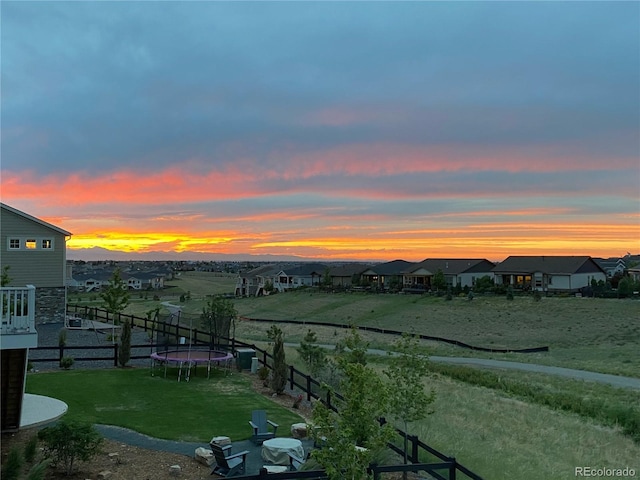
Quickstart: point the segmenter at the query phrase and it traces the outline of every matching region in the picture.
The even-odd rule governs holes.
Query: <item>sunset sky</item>
[[[150,259],[204,257],[200,254],[293,255],[315,259],[394,260],[418,261],[431,257],[469,257],[501,260],[509,255],[570,255],[617,256],[640,251],[640,2],[19,2],[1,2],[1,201],[74,233],[68,244],[69,258],[108,258],[119,252],[143,254]]]

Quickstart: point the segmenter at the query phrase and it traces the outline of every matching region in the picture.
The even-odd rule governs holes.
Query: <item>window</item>
[[[16,238],[11,238],[9,241],[9,249],[20,249],[20,239]]]
[[[41,248],[44,249],[52,249],[53,247],[53,243],[51,239],[42,239],[41,242]]]
[[[36,249],[37,247],[37,241],[34,239],[28,239],[25,241],[25,245],[26,249]]]

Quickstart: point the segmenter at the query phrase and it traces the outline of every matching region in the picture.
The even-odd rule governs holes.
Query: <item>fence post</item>
[[[311,379],[310,375],[306,375],[306,387],[307,397],[307,401],[311,401]]]
[[[118,365],[118,344],[117,342],[113,344],[114,350],[114,367],[117,367]]]
[[[290,389],[293,390],[294,388],[294,366],[292,365],[291,364],[289,368],[290,370]]]
[[[331,408],[331,391],[329,390],[327,390],[326,400],[327,406],[330,410]]]
[[[417,435],[407,435],[407,437],[411,443],[411,455],[409,459],[412,463],[419,463],[418,454],[419,456],[418,449],[418,443],[419,439]]]
[[[63,356],[64,358],[64,345],[59,345],[59,363],[61,366]]]
[[[449,461],[453,463],[449,466],[449,480],[456,480],[457,464],[455,457],[449,457]]]

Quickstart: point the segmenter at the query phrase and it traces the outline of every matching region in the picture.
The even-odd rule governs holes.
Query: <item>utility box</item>
[[[237,367],[242,370],[250,370],[252,365],[252,358],[256,356],[255,350],[250,348],[236,348],[237,355],[236,359]]]

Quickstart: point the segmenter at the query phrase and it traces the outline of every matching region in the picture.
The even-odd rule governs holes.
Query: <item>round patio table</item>
[[[291,453],[298,458],[304,458],[304,449],[300,440],[292,438],[272,438],[274,439],[265,440],[262,445],[262,458],[267,462],[274,465],[290,465],[290,458],[288,454]]]

